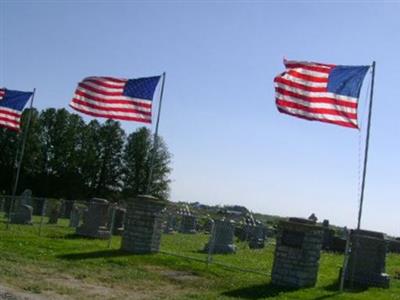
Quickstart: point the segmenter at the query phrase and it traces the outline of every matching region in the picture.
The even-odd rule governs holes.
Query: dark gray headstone
[[[234,244],[234,223],[226,220],[215,220],[214,229],[211,234],[209,242],[205,246],[204,251],[209,252],[211,246],[211,253],[224,254],[235,253],[236,247]]]
[[[83,208],[77,207],[78,206],[73,206],[73,207],[70,214],[70,218],[69,227],[73,227],[74,228],[79,227],[80,223],[83,213]]]
[[[17,211],[16,212],[11,214],[11,220],[10,220],[12,224],[32,224],[32,214],[33,210],[31,206],[27,205],[20,205],[17,209]]]
[[[253,226],[251,231],[250,233],[249,244],[249,248],[252,249],[260,249],[265,247],[265,231],[266,231],[264,226],[260,224],[256,225],[258,226]]]
[[[20,205],[27,205],[32,206],[32,191],[28,189],[27,189],[21,194],[20,201]]]
[[[352,230],[350,234],[350,241],[351,249],[347,269],[345,275],[345,282],[346,284],[369,287],[371,286],[389,288],[390,280],[389,275],[385,273],[386,261],[387,243],[385,239],[385,235],[383,233],[363,230]]]
[[[79,235],[90,237],[105,239],[109,238],[111,233],[108,227],[109,217],[109,204],[107,200],[97,198],[93,198],[89,201],[87,210],[83,213],[83,224],[76,228],[76,234]]]
[[[179,232],[182,233],[188,233],[192,234],[196,233],[196,217],[192,215],[182,215],[181,224]]]

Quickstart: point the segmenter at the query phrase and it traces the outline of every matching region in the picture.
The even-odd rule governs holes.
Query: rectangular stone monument
[[[48,224],[56,224],[58,223],[58,219],[60,215],[60,203],[53,201],[52,205],[49,208],[49,215]]]
[[[291,218],[287,221],[280,221],[278,229],[272,274],[272,283],[276,285],[299,288],[304,287],[311,287],[316,285],[319,266],[320,252],[322,244],[322,227],[309,220],[297,218]]]
[[[127,201],[128,205],[125,218],[125,228],[122,236],[121,249],[129,252],[138,254],[155,253],[159,251],[162,232],[162,213],[167,204],[167,202],[148,195],[141,195]]]
[[[213,229],[210,238],[209,242],[205,245],[204,250],[205,252],[209,252],[211,246],[211,253],[220,254],[227,254],[236,252],[236,247],[234,244],[234,233],[235,227],[233,221],[224,220],[215,220]]]
[[[33,210],[31,206],[27,205],[19,205],[16,211],[16,212],[11,214],[10,222],[13,224],[22,224],[31,225],[32,223],[32,214]]]
[[[191,234],[195,234],[196,232],[196,226],[197,222],[196,221],[196,217],[190,214],[191,215],[182,215],[181,224],[179,231],[181,233]]]
[[[263,225],[259,224],[257,225],[252,227],[249,236],[249,242],[248,242],[250,250],[251,249],[261,249],[265,247],[265,228]]]
[[[368,287],[373,286],[378,287],[389,288],[390,280],[389,275],[385,273],[387,245],[387,242],[383,233],[363,230],[352,230],[350,233],[350,244],[351,249],[346,272],[345,273],[345,285],[351,284]]]
[[[69,227],[73,227],[74,228],[79,227],[80,223],[83,213],[83,208],[81,208],[77,206],[74,205],[71,210],[70,217]]]
[[[79,235],[96,238],[107,239],[110,237],[111,233],[108,227],[109,217],[109,203],[106,199],[92,198],[89,202],[87,210],[84,211],[83,220],[83,224],[76,228],[76,234]]]

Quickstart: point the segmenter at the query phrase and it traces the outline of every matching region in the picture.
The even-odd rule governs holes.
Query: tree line
[[[127,136],[118,121],[108,120],[101,124],[95,119],[86,124],[81,117],[64,109],[49,108],[40,112],[32,108],[32,117],[28,134],[17,194],[28,188],[32,190],[33,196],[70,199],[87,199],[91,197],[103,197],[113,201],[126,197],[130,197],[147,192],[162,199],[167,199],[169,195],[169,180],[171,156],[165,143],[162,138],[158,136],[158,147],[154,148],[154,138],[149,129],[142,127]],[[22,132],[18,134],[12,131],[0,128],[0,193],[11,194],[16,172],[16,163],[17,151],[20,151],[23,133],[26,127],[29,111],[27,108],[22,115]],[[149,178],[150,162],[153,151],[155,151],[151,190],[145,191]]]

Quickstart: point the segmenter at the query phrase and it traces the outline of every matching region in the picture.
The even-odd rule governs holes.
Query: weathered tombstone
[[[11,218],[10,222],[13,224],[32,224],[32,214],[33,210],[31,206],[27,205],[19,205],[16,211],[16,212],[11,214]]]
[[[56,224],[58,223],[58,219],[60,215],[60,207],[59,203],[55,202],[54,202],[52,206],[50,208],[49,215],[48,224]]]
[[[84,211],[83,220],[83,224],[76,228],[76,234],[79,235],[90,237],[105,239],[109,238],[111,233],[108,228],[109,214],[108,212],[109,208],[109,203],[106,199],[92,198],[88,205],[88,210]]]
[[[260,249],[265,247],[265,228],[262,224],[258,224],[258,225],[252,227],[249,238],[249,248],[252,249]]]
[[[19,205],[27,205],[32,206],[32,191],[28,189],[27,189],[21,194],[20,201]]]
[[[116,207],[115,210],[114,220],[113,229],[113,234],[116,235],[121,235],[124,230],[124,224],[126,212],[126,209],[118,207]]]
[[[71,227],[75,228],[79,226],[80,225],[80,221],[83,213],[83,209],[78,207],[79,206],[73,206],[73,207],[70,214],[70,218],[69,227]]]
[[[351,249],[347,267],[345,274],[345,284],[353,284],[359,286],[369,287],[371,286],[389,288],[390,280],[389,275],[385,273],[387,245],[384,234],[379,232],[360,230],[352,230],[350,234],[350,239]]]
[[[75,201],[73,200],[64,200],[64,210],[60,211],[63,213],[60,216],[60,217],[65,218],[69,218],[71,214],[71,212],[74,206]]]
[[[181,233],[187,233],[192,234],[196,233],[196,217],[190,214],[191,215],[182,215],[181,224],[179,231]]]
[[[282,286],[299,288],[304,287],[311,287],[316,284],[319,266],[320,252],[322,244],[322,230],[321,226],[317,225],[313,221],[299,218],[291,218],[287,221],[280,221],[278,229],[272,274],[272,283],[278,285]]]
[[[33,215],[37,215],[41,216],[45,205],[46,199],[44,198],[36,198],[35,196],[33,203],[32,202],[33,211]]]
[[[233,221],[221,220],[214,220],[214,229],[211,234],[209,242],[205,245],[204,250],[205,252],[209,252],[211,246],[211,253],[220,254],[224,254],[235,253],[236,247],[234,244],[234,225]]]
[[[174,225],[176,222],[176,217],[173,215],[168,213],[167,218],[163,225],[163,231],[165,234],[169,234],[174,232]]]
[[[132,253],[141,254],[158,252],[160,246],[162,226],[162,214],[163,210],[167,204],[167,202],[148,195],[141,195],[129,200],[125,218],[125,228],[122,236],[121,249]]]

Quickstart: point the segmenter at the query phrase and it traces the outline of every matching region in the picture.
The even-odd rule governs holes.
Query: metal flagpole
[[[160,94],[160,99],[158,112],[155,131],[154,136],[154,142],[151,156],[150,161],[150,166],[148,180],[145,194],[148,194],[150,191],[152,180],[154,166],[154,162],[158,146],[158,130],[160,118],[164,88],[166,74],[167,73],[163,72],[162,77],[162,82]]]
[[[370,95],[369,111],[368,118],[367,131],[365,148],[364,161],[363,174],[361,190],[360,199],[359,211],[358,216],[358,220],[357,229],[360,229],[362,212],[364,196],[365,184],[366,178],[367,164],[368,158],[369,140],[370,134],[371,116],[372,112],[373,96],[374,87],[375,67],[375,61],[373,61],[372,66],[372,77]]]
[[[17,171],[15,181],[12,192],[12,196],[8,214],[8,220],[6,228],[7,228],[8,230],[11,219],[11,213],[14,205],[17,188],[18,186],[21,167],[22,162],[24,154],[25,146],[28,135],[32,114],[32,110],[34,97],[36,89],[34,88],[31,98],[30,105],[29,109],[30,109],[27,123],[23,138],[21,151],[19,159],[17,165]]]

